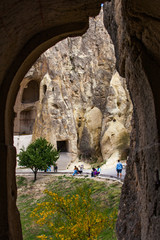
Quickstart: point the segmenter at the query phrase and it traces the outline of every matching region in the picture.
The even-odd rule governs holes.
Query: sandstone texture
[[[120,156],[117,146],[117,142],[120,134],[124,132],[130,133],[131,129],[132,106],[125,80],[119,76],[115,69],[115,63],[114,48],[111,40],[103,24],[103,14],[101,9],[100,15],[93,19],[91,17],[88,31],[82,37],[68,38],[62,41],[46,51],[38,60],[34,66],[30,70],[24,78],[24,82],[28,79],[37,81],[41,78],[40,87],[39,102],[36,109],[37,115],[35,122],[33,134],[33,140],[39,137],[44,137],[56,147],[60,144],[66,144],[64,151],[72,153],[78,156],[83,160],[97,161],[97,160],[110,162],[105,167],[113,164]]]

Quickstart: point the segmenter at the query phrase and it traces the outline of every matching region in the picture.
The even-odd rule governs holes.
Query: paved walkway
[[[112,169],[106,169],[101,171],[101,174],[97,177],[99,178],[103,178],[115,180],[117,181],[118,180],[122,182],[123,182],[125,174],[125,169],[123,169],[122,174],[122,178],[117,178],[117,176],[115,168],[110,168]],[[52,171],[45,172],[43,171],[38,171],[38,174],[48,175],[50,174],[57,175],[61,174],[60,175],[64,174],[71,175],[73,174],[73,171],[69,170],[62,170],[55,173]],[[32,170],[28,168],[17,168],[16,170],[16,174],[19,175],[28,175],[33,174]],[[87,176],[91,177],[91,169],[84,169],[83,174],[81,175],[75,175],[78,176],[82,176],[89,175]]]

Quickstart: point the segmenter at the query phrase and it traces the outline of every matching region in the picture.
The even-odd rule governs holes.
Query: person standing
[[[118,162],[116,166],[117,176],[118,178],[120,175],[120,179],[122,176],[122,172],[123,166],[121,162],[120,161],[119,159]]]
[[[57,172],[58,168],[58,167],[55,163],[54,168],[54,172]]]
[[[74,176],[74,175],[79,173],[78,170],[78,169],[75,165],[74,170],[74,171],[72,175]]]

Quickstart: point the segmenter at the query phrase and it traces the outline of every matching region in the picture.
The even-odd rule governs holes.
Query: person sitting
[[[83,163],[80,167],[80,171],[78,172],[83,173],[83,166],[84,168]]]
[[[91,177],[95,177],[99,175],[99,172],[94,168],[92,168]]]
[[[54,172],[57,172],[58,168],[56,164],[54,166]]]
[[[101,170],[100,166],[97,166],[97,171],[100,175],[101,172]]]
[[[83,171],[83,165],[82,165],[80,166],[79,167],[78,171],[81,175]]]
[[[52,171],[51,170],[51,166],[48,166],[47,171],[48,172]]]
[[[74,170],[74,171],[72,175],[74,176],[74,175],[79,173],[78,169],[75,165]]]

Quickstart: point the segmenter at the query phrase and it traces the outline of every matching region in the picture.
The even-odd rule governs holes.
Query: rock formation
[[[65,39],[48,50],[39,58],[37,62],[26,75],[24,81],[26,84],[26,79],[34,80],[41,79],[40,88],[40,99],[37,108],[37,115],[34,127],[33,140],[40,136],[44,137],[59,149],[76,154],[83,159],[87,159],[91,158],[94,161],[99,158],[105,161],[110,159],[109,163],[113,165],[113,161],[120,157],[117,147],[117,143],[119,136],[122,132],[130,132],[131,129],[130,124],[132,112],[132,107],[125,80],[119,76],[115,69],[115,63],[114,48],[107,32],[103,26],[102,12],[94,19],[90,18],[90,25],[88,30],[82,37],[70,38]],[[22,84],[23,87],[27,85]]]

